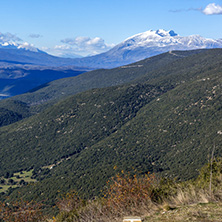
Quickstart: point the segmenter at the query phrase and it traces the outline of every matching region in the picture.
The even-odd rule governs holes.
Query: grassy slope
[[[157,212],[153,215],[145,218],[143,222],[155,222],[160,221],[169,222],[173,222],[194,221],[205,221],[210,222],[221,221],[222,215],[222,203],[200,203],[196,204],[193,204],[189,205],[181,206],[169,211],[163,210]]]
[[[84,203],[78,200],[78,194],[74,193],[69,193],[63,198],[58,201],[59,213],[56,217],[56,222],[71,221],[87,222],[100,221],[108,221],[112,222],[117,221],[122,221],[123,217],[134,215],[140,216],[145,222],[152,221],[221,221],[221,192],[222,174],[221,159],[219,158],[210,164],[205,165],[200,171],[200,175],[194,180],[182,182],[176,182],[173,180],[161,179],[154,175],[148,174],[138,177],[136,171],[130,177],[128,173],[122,172],[112,178],[108,184],[105,192],[103,198],[91,200]],[[211,171],[212,175],[211,185],[212,189],[209,191],[209,184]]]

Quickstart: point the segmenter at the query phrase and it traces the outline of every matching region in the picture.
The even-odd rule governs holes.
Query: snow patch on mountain
[[[175,31],[171,30],[157,29],[159,30],[149,30],[145,32],[137,34],[128,38],[119,44],[110,49],[110,50],[103,53],[92,56],[88,56],[83,58],[70,59],[58,58],[54,57],[54,60],[49,55],[47,61],[55,66],[64,65],[71,65],[80,67],[101,68],[112,68],[126,65],[163,53],[167,52],[171,52],[175,50],[190,50],[199,49],[222,48],[222,39],[216,40],[203,37],[199,35],[193,35],[184,37],[177,34]],[[34,64],[45,64],[45,58],[42,53],[44,53],[32,45],[26,42],[22,42],[22,40],[11,34],[0,34],[0,48],[9,49],[19,49],[12,56],[12,51],[10,55],[11,57],[6,60],[19,61],[26,62]],[[72,54],[72,47],[66,45],[58,46],[58,50],[62,49],[62,50],[66,49],[67,51],[66,57],[70,57]],[[41,52],[38,56],[36,55],[38,59],[29,58],[26,54],[30,52]],[[72,40],[66,39],[66,42],[70,42]],[[25,57],[20,58],[23,53]],[[4,58],[3,51],[2,53],[2,58]],[[71,42],[73,45],[76,42]],[[56,61],[56,65],[54,62],[52,61]]]
[[[214,48],[222,48],[222,40],[217,40],[205,38],[199,35],[193,35],[185,37],[182,37],[172,30],[168,31],[161,29],[155,31],[151,30],[141,33],[140,33],[128,38],[124,41],[113,48],[107,52],[103,54],[103,58],[109,59],[109,64],[112,63],[113,67],[127,64],[131,63],[153,56],[166,52],[170,51],[179,50],[207,49]],[[101,59],[102,59],[100,55],[100,64],[102,64]],[[111,67],[111,65],[108,66]]]
[[[120,48],[126,48],[131,50],[135,49],[139,47],[149,48],[153,47],[157,47],[157,49],[163,47],[171,47],[171,50],[184,49],[184,50],[188,49],[192,49],[209,48],[222,47],[222,40],[216,40],[204,38],[199,35],[193,35],[185,37],[182,37],[177,34],[172,30],[168,31],[161,29],[160,29],[156,31],[151,30],[141,33],[137,34],[127,39],[115,47]]]
[[[42,51],[35,47],[34,46],[34,45],[27,42],[19,43],[12,41],[7,42],[1,41],[0,44],[0,48],[11,49],[20,49],[29,51],[34,52],[42,52]]]
[[[108,51],[94,56],[90,56],[73,60],[73,64],[80,67],[103,68],[112,68],[122,66],[142,60],[159,54],[176,50],[186,50],[203,49],[218,48],[222,48],[222,39],[217,40],[205,38],[199,35],[194,35],[183,37],[177,34],[175,31],[171,30],[167,31],[163,29],[156,30],[151,30],[141,33],[140,33],[128,38]]]

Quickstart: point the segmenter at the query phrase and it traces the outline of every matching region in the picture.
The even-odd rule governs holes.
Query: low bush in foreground
[[[0,221],[19,222],[34,221],[38,222],[42,221],[65,222],[113,222],[122,221],[123,216],[134,215],[141,216],[145,221],[149,221],[145,218],[151,218],[159,212],[166,212],[175,209],[181,209],[187,206],[214,203],[222,206],[222,159],[220,159],[203,167],[198,178],[194,180],[182,182],[177,182],[164,179],[158,179],[154,174],[146,174],[139,177],[135,174],[125,173],[123,171],[110,179],[107,183],[101,198],[96,198],[93,200],[84,200],[80,198],[77,192],[73,191],[68,193],[57,202],[57,206],[59,209],[59,214],[51,220],[45,218],[42,213],[42,205],[32,202],[30,203],[23,201],[15,203],[0,203]]]
[[[151,200],[153,193],[154,185],[156,181],[155,176],[147,174],[142,177],[138,178],[136,174],[135,175],[131,175],[122,171],[121,173],[110,179],[107,183],[107,187],[103,194],[103,198],[97,199],[91,201],[85,202],[77,196],[72,193],[68,194],[68,198],[63,198],[58,202],[58,206],[61,212],[56,219],[57,222],[67,221],[80,221],[84,222],[101,221],[119,221],[122,216],[126,214],[137,214],[146,213],[150,211],[150,206],[153,205]]]
[[[73,196],[69,194],[67,198],[61,199],[58,203],[60,210],[60,212],[55,219],[56,222],[96,222],[111,221],[109,222],[121,221],[124,216],[131,215],[137,215],[145,218],[151,215],[155,212],[162,210],[166,211],[175,209],[179,206],[184,206],[192,204],[215,202],[221,202],[222,198],[222,191],[221,187],[222,183],[222,159],[213,162],[213,165],[209,164],[205,166],[201,169],[199,177],[195,180],[188,181],[179,183],[165,179],[157,179],[155,175],[147,174],[142,177],[138,177],[137,175],[131,175],[128,173],[121,172],[107,182],[107,186],[103,196],[103,198],[87,201],[83,201],[76,194]],[[213,176],[210,183],[210,177],[211,171]]]
[[[15,222],[38,222],[45,221],[45,218],[42,213],[42,205],[38,203],[23,201],[22,200],[17,202],[11,203],[0,203],[0,221]]]

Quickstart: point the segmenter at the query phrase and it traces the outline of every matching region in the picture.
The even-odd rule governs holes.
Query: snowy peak
[[[35,47],[34,46],[33,44],[29,44],[28,42],[20,43],[19,43],[12,41],[4,42],[6,41],[0,41],[0,48],[7,49],[20,49],[33,52],[42,52],[42,51]]]
[[[69,60],[67,62],[72,65],[80,67],[101,68],[112,68],[125,65],[163,53],[175,50],[186,50],[203,49],[218,48],[222,48],[222,39],[216,40],[203,37],[199,35],[192,35],[183,37],[177,34],[174,30],[169,30],[159,29],[157,30],[149,30],[142,33],[137,34],[128,38],[108,51],[97,55]],[[9,49],[17,49],[16,54],[26,54],[30,52],[41,52],[42,54],[44,53],[33,46],[33,45],[22,41],[22,40],[8,34],[4,35],[0,33],[0,48]],[[60,63],[65,65],[65,61]],[[56,66],[59,64],[55,64]]]
[[[156,55],[170,51],[177,50],[186,50],[203,49],[218,48],[222,48],[222,39],[216,40],[203,37],[199,35],[182,36],[178,35],[175,31],[171,30],[157,29],[159,30],[149,30],[142,33],[137,34],[128,38],[108,51],[102,54],[93,57],[85,58],[81,59],[81,61],[90,61],[90,67],[105,68],[110,68],[128,64]],[[84,64],[85,66],[88,64]]]
[[[148,39],[154,39],[158,38],[158,39],[166,37],[174,37],[179,35],[177,34],[172,30],[167,31],[163,29],[159,29],[155,31],[151,30],[145,31],[147,32],[140,33],[126,39],[125,41],[132,39],[141,39],[139,40]]]
[[[172,30],[167,31],[163,29],[159,29],[155,31],[151,30],[135,35],[127,39],[115,47],[113,48],[119,48],[123,49],[124,48],[128,50],[138,49],[138,47],[146,48],[147,49],[151,48],[156,47],[156,50],[160,50],[162,52],[161,48],[165,48],[164,52],[165,51],[176,50],[187,50],[191,49],[208,48],[218,48],[222,47],[222,41],[220,40],[216,40],[204,38],[202,36],[198,35],[193,35],[185,37],[180,36]],[[169,49],[166,47],[170,47]]]
[[[17,49],[17,43],[13,42],[0,42],[0,48],[16,49]]]
[[[26,50],[34,52],[42,52],[37,48],[33,46],[35,45],[31,44],[27,43],[29,42],[25,42],[21,44],[16,48]]]
[[[162,47],[165,45],[171,45],[177,43],[175,42],[179,43],[178,41],[179,35],[177,34],[172,30],[167,31],[162,29],[159,29],[155,31],[151,30],[141,33],[135,35],[129,38],[128,38],[123,42],[116,46],[119,47],[119,46],[123,47],[123,45],[127,46],[130,49],[134,49],[138,47],[154,47],[152,46],[158,47]]]

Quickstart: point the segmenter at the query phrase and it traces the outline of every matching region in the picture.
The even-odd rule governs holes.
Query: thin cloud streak
[[[212,3],[208,4],[205,8],[199,7],[201,8],[197,8],[181,9],[171,10],[168,12],[176,13],[187,12],[194,11],[198,11],[206,15],[221,15],[222,13],[222,6],[218,5],[214,3]]]
[[[194,11],[202,11],[203,9],[201,6],[200,8],[196,8],[182,9],[170,10],[170,12],[175,13],[185,12]]]
[[[42,35],[38,34],[30,34],[29,37],[32,38],[38,38],[42,37]]]

